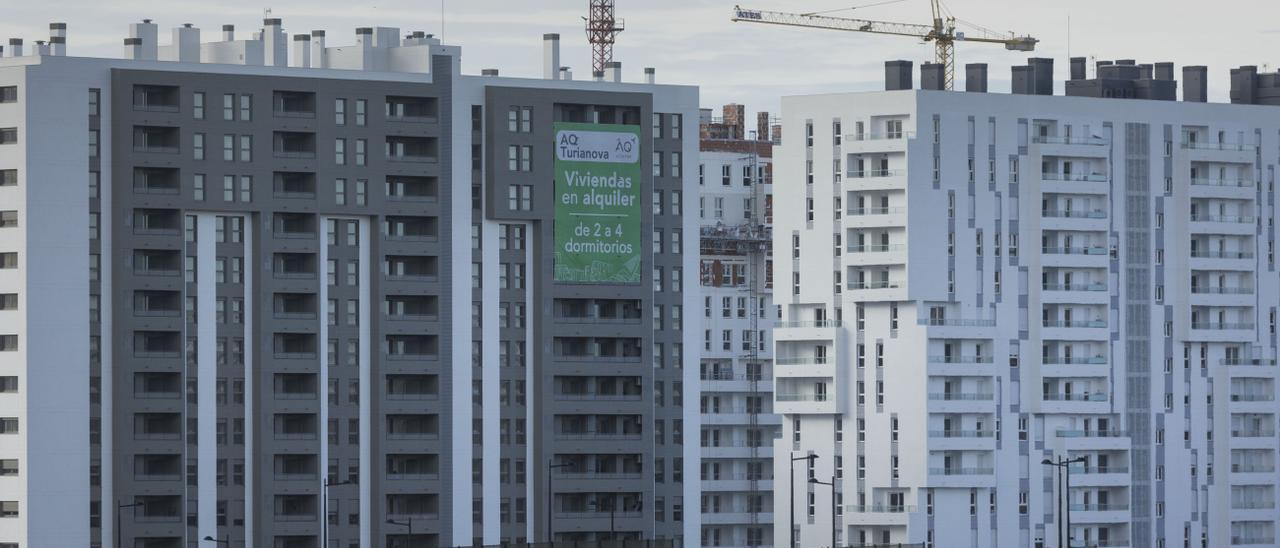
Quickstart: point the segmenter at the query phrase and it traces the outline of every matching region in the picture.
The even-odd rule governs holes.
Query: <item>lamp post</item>
[[[554,493],[552,487],[552,476],[555,469],[570,467],[570,464],[563,463],[557,464],[553,462],[548,462],[547,487],[548,506],[546,511],[547,513],[547,542],[550,547],[554,547],[554,541],[552,517],[554,504]]]
[[[230,547],[230,538],[228,533],[225,539],[218,539],[211,536],[206,536],[201,540],[208,542],[212,542]]]
[[[353,484],[357,482],[348,480],[337,482],[332,482],[327,474],[322,484],[323,497],[322,506],[323,517],[322,532],[322,548],[329,548],[328,538],[329,532],[328,503],[328,491],[329,487]]]
[[[796,522],[794,514],[794,462],[801,460],[808,460],[812,467],[812,461],[819,456],[815,454],[809,454],[801,457],[792,456],[790,464],[790,487],[789,491],[790,499],[789,504],[790,530],[789,532],[790,544],[788,548],[795,548],[797,543],[796,532]]]
[[[387,519],[386,524],[401,526],[406,527],[408,539],[410,547],[412,546],[413,542],[412,520],[411,518],[403,522],[392,519]]]
[[[1057,469],[1058,475],[1059,491],[1058,495],[1059,523],[1058,546],[1072,546],[1072,536],[1070,520],[1070,499],[1069,495],[1070,485],[1070,465],[1077,463],[1083,463],[1088,460],[1083,457],[1068,459],[1060,456],[1057,460],[1043,459],[1041,465],[1053,466]],[[1066,532],[1066,545],[1063,544],[1064,536],[1063,529],[1065,525]],[[1065,475],[1065,488],[1063,488],[1062,481]],[[1065,505],[1063,501],[1064,495],[1066,499]]]
[[[122,537],[122,529],[121,520],[122,510],[126,508],[135,508],[143,505],[142,503],[134,502],[135,503],[126,504],[119,500],[117,500],[116,521],[116,543],[115,548],[120,548],[123,546]]]
[[[833,475],[830,482],[822,482],[813,477],[808,480],[810,484],[825,485],[831,487],[831,509],[832,531],[831,548],[838,548],[837,543],[837,534],[838,530],[837,517],[836,491],[835,476]]]
[[[610,533],[609,540],[613,541],[616,537],[615,518],[616,502],[611,502],[608,509],[610,516]],[[593,500],[591,505],[595,511],[599,511],[603,505],[598,502]]]

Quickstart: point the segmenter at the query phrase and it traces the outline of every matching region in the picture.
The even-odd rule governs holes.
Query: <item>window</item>
[[[247,203],[252,201],[252,176],[240,176],[240,201]]]
[[[206,196],[205,189],[205,174],[193,174],[193,199],[197,201],[204,201]]]
[[[193,117],[197,120],[203,120],[205,117],[205,93],[201,92],[193,92]]]
[[[240,145],[239,156],[240,161],[245,162],[252,162],[252,135],[241,135],[239,141]]]
[[[345,153],[346,151],[346,140],[343,138],[337,138],[335,141],[335,165],[345,165],[346,161]]]
[[[335,110],[335,125],[340,126],[344,126],[346,123],[346,99],[339,98],[335,100],[334,112]]]
[[[250,121],[252,118],[252,95],[246,94],[240,95],[240,117],[241,121]]]
[[[671,139],[680,139],[682,131],[682,114],[670,114],[670,133],[669,135]]]
[[[366,159],[367,139],[357,139],[355,142],[355,165],[360,166],[366,166]]]
[[[12,103],[17,101],[17,86],[5,86],[0,88],[0,103]]]
[[[16,310],[18,307],[18,295],[15,293],[7,293],[3,294],[0,294],[0,311],[7,310]]]
[[[357,179],[355,185],[355,204],[361,206],[366,205],[367,199],[367,188],[368,184],[367,180],[361,179]]]
[[[13,169],[0,170],[0,186],[17,186],[17,170]],[[96,197],[95,193],[91,192],[90,198]]]
[[[231,175],[224,175],[223,180],[223,200],[229,202],[233,202],[235,198],[235,176]]]
[[[19,513],[19,501],[0,501],[0,518],[7,518],[18,517]],[[3,419],[4,421],[13,420],[16,424],[16,419]]]
[[[18,336],[15,334],[8,334],[6,335],[0,335],[0,351],[16,351],[18,348]]]
[[[655,177],[660,177],[663,173],[663,154],[659,151],[654,151],[652,154],[652,175]]]
[[[224,152],[223,157],[224,161],[234,161],[234,135],[228,134],[224,134],[223,146]]]
[[[18,226],[18,212],[15,210],[5,210],[0,212],[0,228],[10,228]]]
[[[18,267],[18,254],[15,252],[4,252],[0,254],[0,269],[12,269]]]
[[[670,156],[670,176],[675,177],[682,177],[681,158],[681,152],[672,152]]]
[[[334,188],[335,196],[334,200],[336,205],[346,205],[346,179],[338,178],[340,179],[335,179],[335,183]]]
[[[17,418],[9,417],[0,418],[0,434],[17,434],[19,431],[19,424]]]
[[[230,121],[234,120],[234,104],[235,98],[234,94],[223,94],[223,121]]]
[[[89,130],[89,155],[91,158],[100,156],[100,135],[99,130]],[[16,130],[14,130],[11,141],[5,141],[5,130],[0,129],[0,144],[16,142]]]
[[[355,105],[355,125],[360,126],[365,126],[367,121],[367,100],[363,99],[357,99]]]
[[[205,160],[205,133],[195,133],[193,136],[193,159],[198,160]]]

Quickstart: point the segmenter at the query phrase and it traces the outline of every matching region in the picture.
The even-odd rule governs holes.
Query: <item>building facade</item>
[[[123,60],[67,57],[65,25],[51,24],[52,39],[27,52],[14,40],[0,63],[0,365],[6,369],[0,401],[0,546],[195,546],[206,536],[247,547],[449,546],[571,539],[645,538],[678,544],[699,534],[698,513],[682,516],[684,500],[698,501],[697,446],[682,444],[683,428],[697,428],[699,342],[677,324],[683,310],[698,306],[698,287],[680,282],[698,263],[680,237],[697,232],[697,220],[668,205],[696,192],[696,174],[681,167],[697,158],[695,88],[648,83],[622,83],[620,63],[595,81],[576,81],[559,65],[558,36],[546,35],[544,79],[461,75],[459,50],[425,34],[380,27],[357,29],[354,46],[327,47],[323,30],[287,37],[277,18],[244,40],[228,25],[219,41],[203,42],[194,26],[175,28],[171,45],[160,45],[151,21],[131,25]],[[557,141],[564,128],[635,133],[633,223],[635,280],[576,282],[556,281]]]
[[[943,91],[911,89],[908,63],[905,90],[783,98],[785,141],[776,154],[776,245],[791,254],[776,265],[783,327],[774,331],[776,372],[775,410],[785,416],[775,451],[775,478],[785,478],[794,465],[795,498],[786,481],[776,481],[775,545],[789,545],[788,521],[795,524],[799,546],[847,545],[899,542],[930,546],[1274,546],[1276,538],[1276,312],[1280,297],[1275,258],[1275,169],[1280,160],[1280,109],[1258,104],[1206,104],[1202,78],[1186,87],[1187,101],[1173,101],[1171,67],[1134,66],[1115,72],[1099,64],[1099,82],[1085,86],[1083,60],[1073,61],[1073,87],[1081,96],[1052,96],[1052,71],[1039,60],[1014,70],[1015,94]],[[886,71],[896,81],[900,65]]]
[[[772,196],[771,171],[772,144],[765,140],[704,138],[700,146],[698,217],[702,223],[700,279],[702,304],[701,415],[702,546],[770,546],[773,541],[773,441],[779,429],[779,419],[772,412],[772,343],[769,336],[777,313],[771,298],[772,240],[771,236]]]

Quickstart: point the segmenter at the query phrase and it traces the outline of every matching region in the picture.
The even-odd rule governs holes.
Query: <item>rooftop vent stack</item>
[[[1034,91],[1033,72],[1033,67],[1028,65],[1022,66],[1011,66],[1011,94],[1031,95]]]
[[[356,28],[356,41],[357,45],[364,48],[368,48],[373,46],[373,28],[369,27]]]
[[[189,23],[172,30],[172,47],[176,49],[176,62],[200,63],[201,54],[200,30]]]
[[[563,80],[569,81],[573,80],[573,75],[570,67],[560,67],[560,79]]]
[[[1109,61],[1097,61],[1095,64],[1095,78],[1101,78],[1102,69],[1109,66],[1113,66],[1113,62]]]
[[[263,21],[264,26],[262,31],[264,66],[272,66],[281,67],[288,66],[287,59],[288,48],[286,34],[282,26],[282,20],[278,18],[268,18]]]
[[[766,111],[761,111],[757,113],[757,128],[756,141],[769,141],[770,129],[769,125],[770,119],[770,114]]]
[[[944,75],[944,65],[937,63],[922,63],[920,67],[920,82],[922,90],[943,90],[945,86]]]
[[[1130,59],[1121,59],[1115,61],[1115,65],[1124,66],[1136,66],[1136,60]]]
[[[1069,59],[1070,67],[1070,80],[1084,80],[1087,78],[1086,73],[1087,59],[1084,57],[1073,57]]]
[[[907,60],[894,60],[885,62],[885,91],[902,90],[909,90],[913,88],[912,76],[912,62]]]
[[[1159,62],[1154,64],[1154,79],[1162,81],[1170,81],[1174,80],[1174,64],[1171,62]]]
[[[310,57],[311,49],[311,36],[307,34],[296,34],[293,36],[291,66],[303,68],[309,68],[311,65]]]
[[[621,83],[622,79],[622,63],[619,61],[613,61],[606,63],[606,80],[615,83]]]
[[[67,28],[66,23],[58,22],[50,23],[50,54],[57,56],[66,56],[66,48]]]
[[[593,71],[593,81],[599,82],[604,81],[604,71]]]
[[[49,49],[46,41],[42,40],[37,40],[35,48],[33,50],[33,56],[47,56]]]
[[[124,57],[127,59],[141,59],[141,49],[142,39],[138,38],[125,38],[123,42],[124,44]]]
[[[314,30],[310,32],[311,39],[310,43],[311,49],[310,61],[313,68],[325,68],[327,65],[327,59],[325,35],[325,30]]]
[[[1032,69],[1032,94],[1041,95],[1053,95],[1053,88],[1054,84],[1053,75],[1053,58],[1032,58],[1028,60],[1028,64]]]
[[[222,41],[234,41],[234,25],[228,24],[224,24],[222,27]]]
[[[1207,102],[1207,73],[1208,71],[1206,66],[1184,66],[1182,70],[1183,98],[1183,102]]]
[[[1230,70],[1230,102],[1236,104],[1255,104],[1255,91],[1257,87],[1257,66],[1249,65]]]
[[[555,80],[560,79],[561,74],[560,57],[560,35],[556,33],[543,34],[543,49],[544,79]]]
[[[1140,64],[1139,67],[1139,79],[1153,79],[1153,73],[1154,65],[1150,64]]]
[[[646,67],[644,70],[645,78],[645,82],[648,84],[656,84],[656,72],[654,67]]]
[[[19,57],[23,56],[23,39],[19,38],[11,38],[9,41],[9,50],[10,52],[9,57]]]
[[[490,76],[494,77],[499,76],[499,69],[489,68],[491,69],[482,69],[481,74],[483,76]]]
[[[129,38],[137,38],[141,39],[140,50],[140,59],[147,60],[156,60],[158,52],[157,38],[158,32],[157,26],[149,19],[145,19],[140,23],[134,23],[130,25],[129,34]]]
[[[388,48],[397,47],[399,44],[400,29],[396,27],[374,27],[374,39],[373,46],[379,48]]]
[[[967,92],[985,93],[988,89],[987,85],[988,77],[988,66],[984,63],[971,63],[965,65],[966,75],[965,84]]]

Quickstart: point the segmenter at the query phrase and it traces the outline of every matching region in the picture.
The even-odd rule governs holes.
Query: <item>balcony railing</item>
[[[1203,142],[1183,141],[1180,147],[1184,149],[1205,150],[1238,151],[1248,151],[1255,150],[1257,147],[1253,145],[1241,143],[1219,143]]]
[[[1104,283],[1096,282],[1087,284],[1042,284],[1042,290],[1049,291],[1107,291],[1107,285]]]
[[[1049,218],[1074,218],[1097,219],[1105,219],[1108,213],[1104,210],[1081,211],[1077,210],[1042,210],[1042,217]]]
[[[899,251],[905,249],[905,244],[879,244],[877,245],[850,245],[845,248],[848,253],[877,253]]]
[[[1042,322],[1043,327],[1050,328],[1103,328],[1107,327],[1106,322],[1102,320],[1084,321],[1046,320]]]
[[[849,282],[847,288],[851,290],[889,289],[895,289],[900,287],[897,281],[874,281],[872,282]]]
[[[904,213],[905,208],[901,207],[877,207],[873,208],[851,208],[846,211],[846,214],[850,216],[863,216],[884,215]]]
[[[1231,536],[1231,545],[1262,545],[1275,546],[1275,537],[1273,536],[1268,537],[1258,536]]]
[[[991,475],[995,472],[993,468],[977,467],[955,467],[951,468],[929,468],[929,475],[949,476],[966,475]]]
[[[1199,330],[1250,330],[1254,329],[1254,324],[1242,322],[1235,323],[1193,322],[1191,328]]]
[[[1069,506],[1071,511],[1096,511],[1100,512],[1107,511],[1129,511],[1129,504],[1117,503],[1115,504],[1070,504]]]
[[[870,132],[848,134],[844,136],[847,140],[858,142],[865,141],[911,139],[915,137],[915,132],[911,131],[897,131],[893,132],[874,133]]]
[[[1276,366],[1276,359],[1252,358],[1228,358],[1219,360],[1220,365],[1233,366]]]
[[[1085,247],[1043,247],[1041,251],[1045,254],[1076,255],[1090,255],[1099,256],[1106,255],[1107,251],[1106,247],[1100,246],[1087,246]]]
[[[783,393],[780,392],[775,394],[777,401],[784,402],[824,402],[829,400],[829,396],[826,394],[805,394]]]
[[[874,170],[848,171],[845,175],[849,178],[870,178],[889,177],[905,175],[906,171],[901,169],[886,169],[882,170]]]
[[[930,393],[928,396],[929,399],[935,401],[989,401],[994,399],[993,393],[954,392],[945,392],[943,393]]]
[[[989,356],[971,355],[967,356],[961,355],[934,355],[927,358],[929,362],[935,363],[952,364],[988,364],[993,363],[993,357]]]
[[[1275,465],[1268,463],[1260,463],[1256,464],[1232,464],[1231,471],[1235,473],[1271,473],[1275,471]]]
[[[928,436],[938,438],[989,438],[994,437],[994,431],[988,430],[963,430],[953,429],[951,430],[930,430]]]
[[[819,320],[815,321],[777,321],[773,324],[775,328],[829,328],[842,327],[843,323],[839,320]]]
[[[1056,436],[1062,438],[1120,438],[1128,436],[1128,432],[1124,430],[1086,430],[1064,429],[1057,429]]]
[[[1230,397],[1232,402],[1251,402],[1274,401],[1275,398],[1273,394],[1231,394]]]
[[[1074,473],[1083,474],[1124,474],[1129,472],[1129,468],[1122,466],[1098,467],[1072,466],[1070,470]]]
[[[1233,187],[1240,187],[1242,188],[1254,186],[1254,181],[1247,179],[1221,179],[1199,178],[1191,178],[1189,183],[1193,186]]]
[[[1218,287],[1196,286],[1192,286],[1191,293],[1196,294],[1210,294],[1233,295],[1250,295],[1254,293],[1254,289],[1247,287]]]
[[[996,320],[992,319],[960,319],[938,318],[920,318],[917,325],[937,326],[974,327],[992,327],[996,325]]]
[[[1103,393],[1081,394],[1055,393],[1042,394],[1042,401],[1077,401],[1100,402],[1104,402],[1108,400],[1107,394]]]
[[[1101,146],[1107,144],[1106,140],[1100,137],[1069,137],[1047,136],[1033,136],[1032,143],[1043,144],[1080,145],[1086,145]]]
[[[1041,172],[1041,180],[1046,181],[1092,182],[1105,182],[1109,180],[1108,174],[1064,174],[1048,172]]]
[[[1190,254],[1191,258],[1227,259],[1253,259],[1255,254],[1251,251],[1199,251],[1193,250]]]
[[[1042,357],[1042,364],[1049,365],[1064,365],[1085,364],[1098,365],[1107,363],[1105,356],[1081,357]]]
[[[913,505],[896,505],[882,504],[862,505],[850,504],[845,507],[846,511],[858,513],[914,513],[917,507]]]
[[[1190,221],[1195,222],[1237,223],[1238,224],[1250,224],[1255,222],[1255,217],[1251,216],[1231,215],[1220,215],[1198,214],[1194,214],[1190,216]]]
[[[643,433],[603,432],[559,432],[555,434],[555,438],[559,440],[628,440],[633,441],[643,439]]]
[[[827,357],[807,357],[805,358],[775,358],[774,363],[777,365],[785,366],[794,365],[825,365],[831,362]]]

